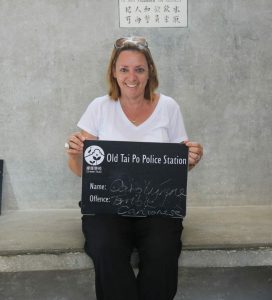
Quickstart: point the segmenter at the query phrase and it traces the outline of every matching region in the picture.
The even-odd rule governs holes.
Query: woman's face
[[[116,66],[113,73],[115,78],[116,78],[121,91],[121,97],[124,98],[135,99],[140,98],[144,98],[145,87],[147,83],[149,76],[148,65],[145,57],[143,53],[136,51],[126,50],[121,52],[116,62]]]

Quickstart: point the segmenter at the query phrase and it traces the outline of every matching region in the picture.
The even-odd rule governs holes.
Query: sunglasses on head
[[[130,45],[132,44],[139,48],[140,49],[146,49],[148,48],[148,44],[145,38],[141,37],[125,37],[117,39],[114,45],[115,49],[120,49],[126,46],[126,45]]]

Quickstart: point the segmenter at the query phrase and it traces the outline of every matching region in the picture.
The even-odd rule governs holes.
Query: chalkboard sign
[[[125,142],[109,141],[96,141],[84,141],[82,180],[82,191],[81,208],[82,214],[116,214],[126,216],[140,217],[161,215],[162,216],[180,218],[184,217],[186,213],[186,198],[188,163],[188,148],[185,144],[159,143]]]

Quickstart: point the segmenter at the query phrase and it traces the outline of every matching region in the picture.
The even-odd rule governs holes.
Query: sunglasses
[[[148,49],[148,44],[145,38],[141,37],[125,37],[117,39],[114,45],[115,50],[116,49],[120,49],[126,46],[126,45],[130,45],[132,44],[136,46],[137,48],[142,49]]]

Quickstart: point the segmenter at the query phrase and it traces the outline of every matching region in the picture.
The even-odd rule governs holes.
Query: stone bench
[[[184,221],[183,244],[183,249],[179,264],[183,266],[195,267],[206,266],[249,266],[272,265],[272,206],[243,206],[241,207],[189,207]],[[45,210],[25,211],[17,210],[4,212],[0,217],[0,272],[13,272],[37,270],[59,270],[92,268],[92,262],[85,254],[83,250],[83,236],[81,230],[81,215],[79,209],[63,209],[59,210]],[[137,254],[133,254],[132,262],[136,267]]]

